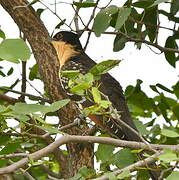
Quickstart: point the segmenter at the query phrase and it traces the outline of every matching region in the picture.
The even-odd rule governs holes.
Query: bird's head
[[[53,41],[61,41],[71,45],[76,49],[74,50],[82,50],[82,46],[79,40],[79,36],[77,34],[67,31],[63,31],[59,32],[53,36]]]
[[[56,50],[58,57],[58,58],[60,62],[60,67],[62,67],[67,61],[81,53],[83,51],[81,43],[80,43],[78,35],[74,33],[66,31],[60,31],[62,32],[58,32],[52,39],[52,43]]]

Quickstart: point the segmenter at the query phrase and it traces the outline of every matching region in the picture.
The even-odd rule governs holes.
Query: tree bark
[[[33,53],[38,65],[41,76],[44,82],[45,87],[47,88],[50,95],[53,101],[61,100],[67,97],[59,83],[59,78],[58,74],[59,70],[59,63],[56,52],[49,40],[49,36],[48,32],[40,19],[36,14],[35,10],[30,6],[28,6],[28,2],[25,0],[0,0],[2,6],[9,14],[13,19],[20,29],[24,34],[28,41],[31,47]],[[62,176],[63,178],[67,178],[73,176],[77,171],[81,167],[85,165],[89,167],[93,167],[93,146],[89,144],[83,145],[85,144],[68,144],[67,147],[69,155],[69,162],[62,162],[66,164],[68,163],[68,168],[63,169]],[[69,103],[65,108],[59,110],[59,115],[61,126],[71,123],[76,115],[77,111],[73,103]],[[70,134],[80,135],[87,130],[87,126],[82,129],[78,128],[73,128],[66,131]],[[64,164],[61,166],[65,166]]]

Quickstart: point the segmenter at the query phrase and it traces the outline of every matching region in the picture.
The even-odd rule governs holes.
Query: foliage
[[[114,5],[109,3],[107,6],[101,8],[97,1],[89,0],[84,1],[76,1],[72,2],[73,8],[77,10],[94,10],[87,27],[83,29],[93,33],[99,38],[103,33],[107,33],[115,35],[113,47],[114,52],[123,50],[127,42],[134,42],[138,50],[142,48],[143,43],[147,44],[152,47],[158,48],[164,54],[167,61],[171,66],[175,67],[178,60],[178,27],[179,19],[178,15],[179,5],[179,0],[170,1],[166,0],[153,0],[149,1],[143,0],[126,0],[123,6]],[[32,153],[44,148],[47,144],[34,132],[41,130],[46,133],[55,135],[62,134],[58,127],[58,122],[55,123],[50,120],[57,116],[57,111],[70,102],[69,98],[50,104],[44,101],[49,98],[48,91],[44,88],[44,92],[40,92],[42,97],[27,95],[26,102],[18,102],[10,104],[2,99],[0,99],[0,155],[4,155],[21,152]],[[142,89],[143,81],[138,79],[135,86],[130,85],[124,90],[132,117],[140,134],[146,138],[149,143],[160,144],[170,144],[174,145],[179,143],[179,80],[171,87],[167,87],[159,83],[150,85],[150,89],[154,92],[154,96],[149,96]],[[100,91],[98,82],[100,76],[119,64],[120,60],[107,60],[95,66],[85,75],[79,73],[79,71],[62,71],[62,75],[69,78],[69,85],[71,93],[87,99],[93,104],[85,109],[81,112],[85,116],[92,114],[110,115],[109,109],[112,103]],[[126,148],[121,149],[105,144],[99,144],[96,149],[95,156],[99,166],[98,170],[85,167],[81,167],[78,172],[71,180],[96,178],[104,174],[111,179],[127,179],[133,177],[140,179],[149,179],[149,175],[147,169],[139,169],[134,176],[130,171],[126,171],[115,177],[111,172],[114,170],[123,168],[135,163],[138,159],[136,155],[144,149],[133,150]],[[31,52],[27,44],[21,39],[7,39],[4,31],[0,29],[0,36],[1,40],[0,49],[0,60],[13,67],[8,67],[3,64],[0,68],[0,74],[1,78],[11,77],[11,81],[8,89],[1,84],[0,95],[8,95],[15,88],[19,88],[20,82],[24,77],[14,80],[15,68],[11,63],[25,63],[30,58]],[[38,161],[29,160],[29,164],[23,168],[37,179],[49,179],[48,172],[42,169],[40,165],[45,164],[52,172],[57,174],[61,172],[61,167],[53,155],[49,154],[44,158]],[[174,180],[178,179],[178,153],[167,149],[158,157],[158,161],[160,169],[164,170],[163,178],[170,180]],[[29,75],[28,80],[32,83],[42,81],[36,63],[29,69]],[[11,158],[0,158],[0,167],[4,167],[10,163],[18,161],[22,157],[13,157]],[[171,32],[165,40],[165,44],[159,45],[158,38],[162,28]],[[170,21],[174,23],[174,27],[161,27],[159,20],[162,21],[161,15],[165,16]],[[60,29],[67,25],[68,17],[59,19],[59,23],[53,29]],[[14,172],[13,179],[26,179],[25,175],[19,172]],[[35,11],[40,18],[46,10],[46,9],[40,8]],[[31,6],[41,2],[38,0],[33,0],[26,6]],[[170,11],[160,8],[162,4],[168,4]],[[69,152],[60,147],[61,152],[66,156]],[[108,136],[100,133],[98,136]],[[151,156],[145,153],[146,157]]]

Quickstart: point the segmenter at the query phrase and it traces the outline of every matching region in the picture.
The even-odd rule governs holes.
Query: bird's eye
[[[63,38],[63,36],[60,32],[57,36],[58,41],[59,40],[62,40]]]

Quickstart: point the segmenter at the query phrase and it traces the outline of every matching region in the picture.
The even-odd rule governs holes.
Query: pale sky
[[[112,50],[113,46],[113,41],[115,36],[111,35],[103,35],[98,38],[93,34],[89,44],[86,52],[91,58],[97,62],[104,60],[113,59],[119,59],[123,60],[118,67],[117,67],[109,72],[120,82],[124,90],[126,86],[131,84],[135,85],[137,79],[140,79],[144,81],[142,88],[147,91],[147,93],[151,95],[156,95],[147,85],[153,85],[157,83],[160,83],[168,87],[170,87],[176,83],[178,79],[179,71],[179,67],[177,62],[177,68],[174,68],[168,64],[163,54],[159,55],[154,53],[144,44],[142,45],[142,49],[138,50],[134,47],[134,43],[128,43],[122,51],[114,53]],[[1,29],[6,33],[7,38],[19,38],[19,32],[17,27],[7,13],[0,7],[1,18],[0,25]],[[51,34],[55,26],[59,23],[59,19],[47,10],[42,13],[42,19],[50,34]],[[72,19],[73,16],[71,7],[67,4],[59,4],[57,7],[57,11],[58,15],[62,17],[62,19],[67,18],[67,22]],[[163,30],[159,35],[159,39],[162,46],[165,40],[169,33]],[[91,16],[90,15],[87,9],[83,9],[81,12],[82,18],[87,19]],[[1,86],[10,84],[11,79],[12,81],[12,76],[5,78],[0,78],[5,80],[2,82],[1,80]],[[173,24],[166,19],[162,16],[162,26],[168,26],[172,27]],[[13,65],[16,69],[16,74],[18,78],[20,75],[21,69],[20,65]],[[0,62],[0,66],[10,67],[13,64],[8,62],[4,61]],[[80,39],[83,45],[84,43],[85,45],[87,32]],[[45,8],[40,4],[38,3],[33,6],[36,8]],[[29,66],[32,66],[33,62],[34,62],[32,57],[28,62]],[[48,2],[55,2],[51,0],[45,0],[46,5],[49,5]],[[118,0],[113,0],[114,4],[118,4]],[[103,0],[102,3],[106,4],[109,1]],[[64,26],[63,26],[63,30],[70,30]],[[157,52],[159,52],[157,49],[151,48]],[[121,4],[126,1],[120,0]],[[52,10],[55,9],[51,6]],[[73,2],[69,0],[67,2]],[[100,4],[101,7],[103,4]]]

